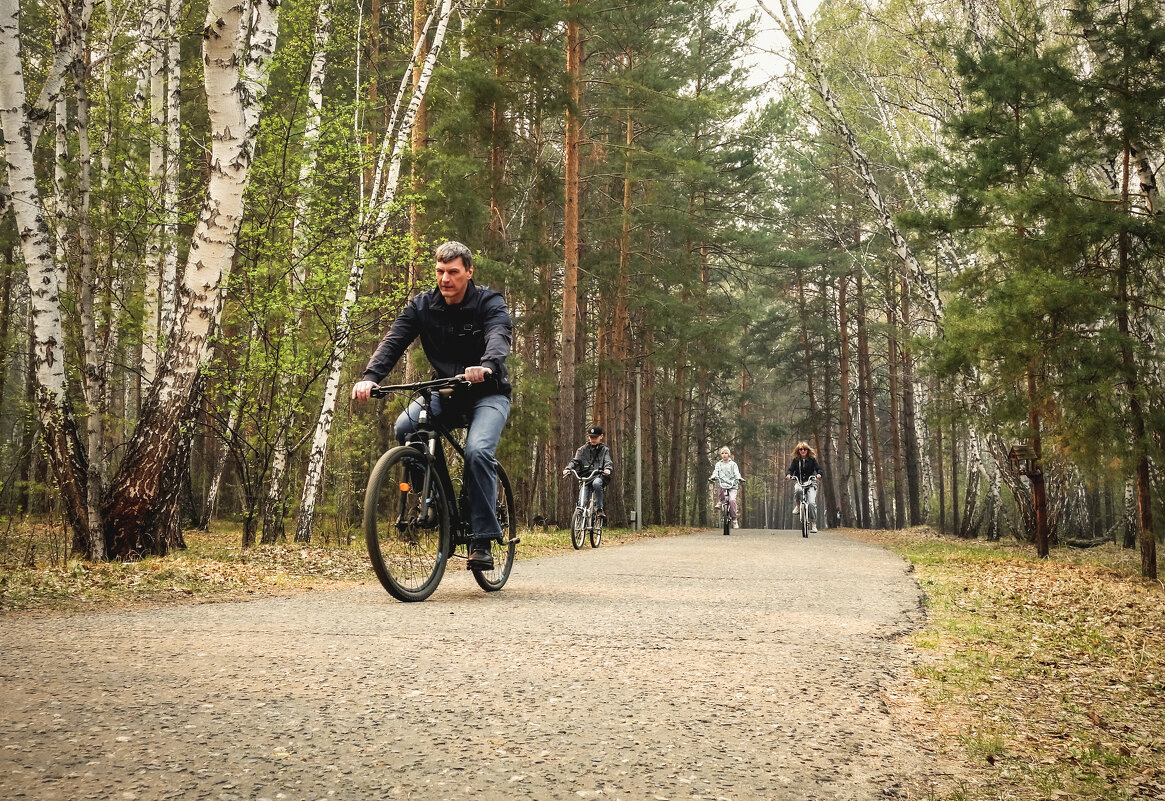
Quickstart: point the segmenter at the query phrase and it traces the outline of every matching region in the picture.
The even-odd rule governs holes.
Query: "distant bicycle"
[[[364,522],[367,547],[374,571],[383,586],[394,598],[406,602],[424,601],[437,589],[450,556],[466,559],[472,534],[464,485],[464,449],[450,431],[434,420],[431,405],[433,393],[450,394],[457,388],[470,385],[463,375],[409,384],[376,387],[371,396],[380,398],[397,392],[410,393],[422,401],[415,432],[408,436],[406,443],[384,452],[370,474],[364,502]],[[490,593],[502,589],[510,575],[518,542],[512,492],[506,472],[498,465],[496,515],[502,533],[491,541],[494,569],[472,571],[480,588]],[[451,456],[462,464],[453,479],[446,458],[446,444],[451,448]]]
[[[815,489],[817,484],[817,476],[814,475],[804,481],[800,481],[794,478],[793,480],[796,486],[795,495],[800,498],[797,509],[801,525],[801,533],[804,538],[808,538],[810,531],[810,527],[808,503],[808,493],[810,489]]]
[[[579,481],[579,494],[572,520],[571,529],[571,539],[573,547],[577,550],[582,548],[585,541],[588,536],[592,548],[598,548],[601,542],[604,522],[603,517],[595,507],[595,501],[594,492],[586,492],[588,483],[600,475],[600,470],[596,468],[587,475],[582,477],[573,467],[567,470]]]

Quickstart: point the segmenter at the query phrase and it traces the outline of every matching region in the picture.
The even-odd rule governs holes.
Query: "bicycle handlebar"
[[[377,386],[370,391],[370,397],[381,398],[393,393],[406,391],[413,392],[427,390],[451,388],[470,385],[469,380],[462,374],[452,377],[440,378],[408,384]]]
[[[591,473],[585,477],[581,476],[574,468],[566,468],[566,470],[575,476],[580,481],[588,481],[602,474],[598,468],[593,468]]]

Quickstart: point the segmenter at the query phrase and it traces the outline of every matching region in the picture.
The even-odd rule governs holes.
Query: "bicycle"
[[[467,560],[472,531],[463,478],[459,478],[456,491],[446,456],[446,443],[464,465],[465,451],[450,430],[433,419],[432,402],[434,390],[448,397],[457,387],[470,386],[464,375],[409,384],[382,386],[372,390],[372,397],[382,397],[399,392],[408,392],[421,401],[416,431],[408,436],[405,444],[390,449],[381,456],[369,476],[364,505],[364,523],[367,547],[374,571],[384,588],[395,598],[404,602],[425,601],[438,587],[450,556]],[[472,569],[476,582],[486,592],[500,591],[510,576],[518,542],[512,492],[506,472],[498,465],[495,512],[502,532],[491,540],[492,570]]]
[[[798,513],[801,523],[801,533],[804,538],[808,538],[810,531],[810,527],[808,507],[808,490],[816,487],[817,481],[817,476],[812,476],[803,482],[795,478],[792,479],[800,491],[800,499],[798,507]]]
[[[598,548],[601,541],[604,522],[595,507],[595,499],[593,491],[587,494],[587,485],[601,474],[597,468],[584,478],[573,468],[568,468],[568,472],[574,475],[579,482],[579,494],[571,525],[571,538],[572,546],[577,550],[582,549],[585,539],[589,536],[591,547]],[[587,497],[584,505],[584,493]]]
[[[731,515],[731,505],[729,497],[729,487],[717,486],[718,497],[717,506],[720,512],[722,530],[723,536],[729,536],[733,521]],[[716,484],[714,480],[709,483]]]

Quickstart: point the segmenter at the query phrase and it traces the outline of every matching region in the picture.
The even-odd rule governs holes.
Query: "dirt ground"
[[[693,799],[845,799],[924,798],[940,770],[900,714],[911,658],[900,638],[921,623],[920,592],[903,561],[885,550],[826,532],[806,540],[791,532],[743,530],[659,539],[535,559],[519,560],[506,590],[487,596],[464,571],[451,570],[429,602],[401,605],[376,585],[243,602],[66,616],[0,617],[0,797],[8,799]]]

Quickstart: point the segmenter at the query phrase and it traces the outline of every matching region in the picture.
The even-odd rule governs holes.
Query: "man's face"
[[[435,269],[439,290],[447,304],[459,304],[464,298],[469,280],[473,274],[473,268],[466,269],[460,256],[448,262],[436,262]]]

